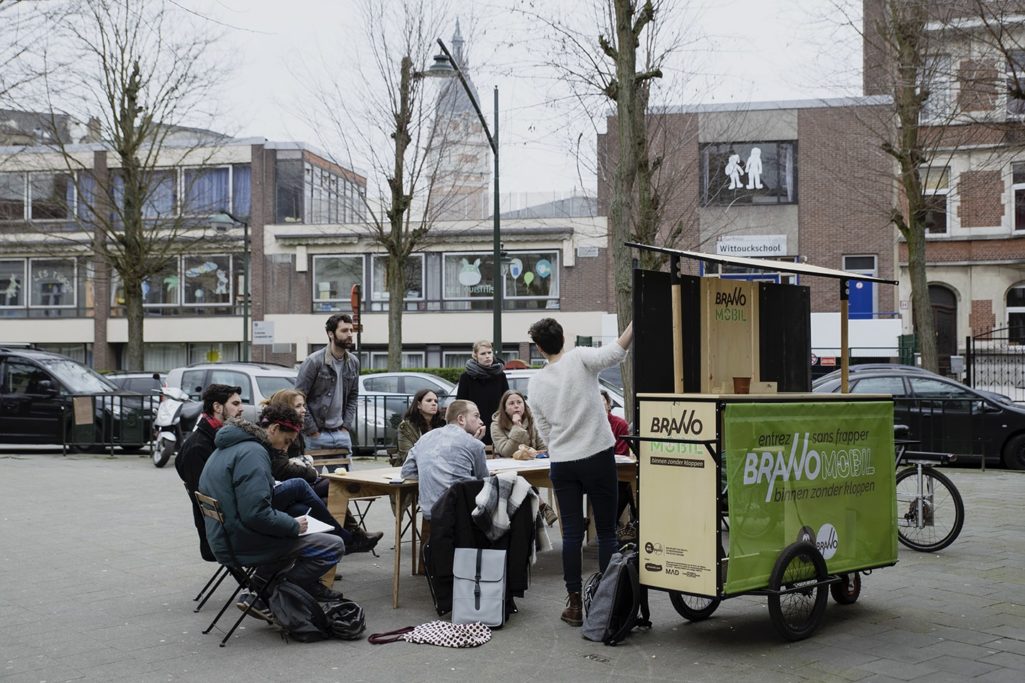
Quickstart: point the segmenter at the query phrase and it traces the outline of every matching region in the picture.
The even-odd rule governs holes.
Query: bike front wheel
[[[910,467],[899,472],[896,477],[896,488],[898,516],[898,538],[902,544],[914,550],[925,552],[936,552],[950,545],[960,533],[964,520],[964,504],[958,491],[948,477],[931,468],[923,468],[920,487],[916,468]]]

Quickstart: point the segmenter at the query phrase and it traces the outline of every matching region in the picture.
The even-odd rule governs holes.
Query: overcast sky
[[[836,15],[824,16],[830,0],[681,0],[688,45],[667,70],[677,84],[667,99],[676,104],[801,99],[858,94],[860,59],[856,35],[838,28]],[[470,74],[482,96],[485,115],[491,121],[491,88],[500,87],[502,192],[571,191],[581,186],[580,169],[584,188],[594,191],[594,176],[575,162],[571,141],[582,133],[593,145],[594,131],[581,111],[556,104],[562,95],[559,83],[544,79],[536,68],[540,30],[534,30],[512,8],[534,5],[566,12],[579,8],[579,17],[594,13],[587,0],[562,0],[550,4],[525,0],[493,0],[464,5],[477,15],[462,17],[471,59]],[[223,91],[224,128],[239,135],[319,143],[301,111],[308,103],[294,75],[305,68],[345,71],[345,63],[327,64],[320,55],[340,55],[339,46],[359,45],[359,14],[350,0],[175,0],[223,23],[224,39],[237,67]],[[448,42],[452,28],[440,36]],[[453,4],[460,12],[465,3]]]

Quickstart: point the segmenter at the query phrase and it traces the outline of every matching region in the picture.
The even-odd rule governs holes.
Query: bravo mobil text
[[[869,477],[875,473],[871,448],[864,446],[870,436],[868,431],[848,431],[838,429],[831,432],[806,432],[763,434],[758,437],[758,447],[746,453],[743,471],[743,482],[745,486],[767,483],[765,502],[776,501],[781,502],[790,498],[797,500],[842,495],[860,495],[874,488],[873,481],[855,482],[854,478]],[[780,483],[795,481],[815,482],[820,485],[793,490],[776,490]]]

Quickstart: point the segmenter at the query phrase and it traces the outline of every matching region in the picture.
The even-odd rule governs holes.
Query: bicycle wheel
[[[964,505],[958,490],[946,476],[932,468],[923,468],[920,491],[916,468],[910,467],[898,473],[896,479],[896,488],[898,512],[898,537],[901,543],[914,550],[925,552],[936,552],[950,545],[960,533],[964,520]]]
[[[825,611],[829,590],[824,582],[827,577],[826,562],[812,543],[798,542],[787,547],[778,558],[769,579],[769,588],[773,591],[789,591],[784,593],[769,593],[768,598],[769,613],[773,624],[782,637],[790,641],[801,640],[810,636],[817,628]]]
[[[689,621],[694,622],[706,619],[712,615],[721,603],[721,599],[696,596],[669,590],[669,596],[673,606],[679,614]]]

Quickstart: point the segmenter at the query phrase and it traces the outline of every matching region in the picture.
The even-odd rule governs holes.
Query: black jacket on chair
[[[426,566],[439,616],[450,612],[452,607],[453,565],[455,548],[503,549],[507,551],[506,564],[506,597],[522,597],[529,584],[529,566],[535,531],[531,507],[527,500],[510,519],[511,524],[509,532],[493,542],[472,522],[471,514],[476,505],[475,499],[483,487],[483,480],[470,480],[454,484],[434,505],[431,515],[430,541]]]

